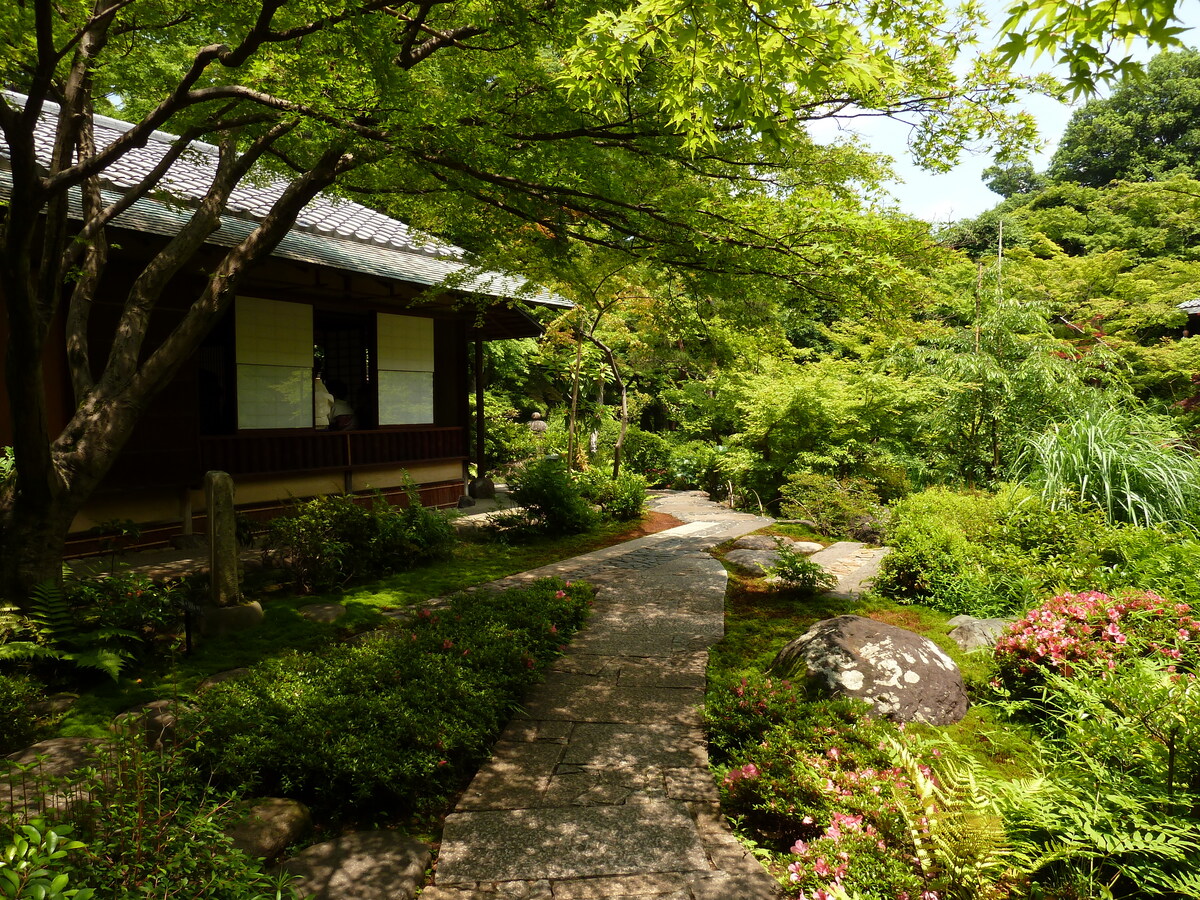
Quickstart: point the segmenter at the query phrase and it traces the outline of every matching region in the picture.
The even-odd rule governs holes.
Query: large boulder
[[[799,638],[787,644],[777,655],[770,669],[791,678],[803,676],[817,689],[834,696],[858,698],[869,702],[877,713],[896,721],[916,721],[939,725],[961,721],[969,704],[959,668],[936,644],[913,632],[864,617],[846,615],[820,621]]]

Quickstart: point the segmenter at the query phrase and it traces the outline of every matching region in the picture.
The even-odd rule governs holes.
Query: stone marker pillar
[[[213,606],[222,607],[233,606],[241,603],[239,560],[234,513],[234,484],[230,474],[219,471],[208,471],[204,478],[208,528],[211,589],[210,601]]]

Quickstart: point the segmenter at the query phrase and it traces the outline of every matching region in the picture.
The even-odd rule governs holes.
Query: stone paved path
[[[732,512],[693,492],[669,494],[654,501],[653,508],[679,518],[683,526],[505,579],[506,584],[550,575],[586,579],[598,588],[593,618],[501,736],[491,761],[482,768],[446,822],[435,882],[422,893],[422,900],[764,900],[778,896],[776,883],[731,835],[719,811],[700,719],[708,647],[722,637],[726,572],[706,551],[714,545],[770,524],[768,519]]]

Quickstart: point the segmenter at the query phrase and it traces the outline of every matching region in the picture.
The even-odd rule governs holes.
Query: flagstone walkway
[[[422,893],[422,900],[765,900],[779,896],[776,883],[730,833],[719,811],[700,718],[708,648],[723,636],[726,572],[707,549],[765,526],[771,520],[726,510],[695,491],[660,496],[652,506],[687,523],[680,527],[517,575],[501,585],[554,575],[590,581],[598,590],[593,618],[501,736],[492,759],[479,772],[446,822],[434,884]]]

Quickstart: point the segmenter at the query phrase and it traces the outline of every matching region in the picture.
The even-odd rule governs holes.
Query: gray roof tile
[[[569,307],[571,303],[514,275],[482,271],[469,265],[468,255],[463,249],[412,230],[404,223],[355,202],[320,194],[301,212],[293,229],[274,252],[278,256],[430,286],[451,278],[456,289],[509,298],[516,297],[543,305]],[[174,234],[187,220],[186,205],[201,200],[216,170],[217,147],[196,141],[170,168],[161,185],[175,200],[171,205],[148,198],[141,199],[115,221],[118,226],[165,235]],[[266,175],[243,181],[232,194],[220,227],[209,242],[229,246],[246,235],[269,211],[287,185],[283,180]],[[144,147],[132,149],[105,171],[105,186],[111,198],[137,184],[162,158],[177,137],[156,131]],[[133,126],[111,118],[96,116],[95,133],[98,146],[106,146]],[[54,106],[48,104],[35,140],[38,154],[48,160],[52,147]],[[0,172],[0,197],[7,199],[12,184],[6,166]],[[76,196],[72,203],[72,214],[79,218],[82,209]],[[0,161],[8,156],[0,141]],[[8,94],[19,103],[24,99]]]

